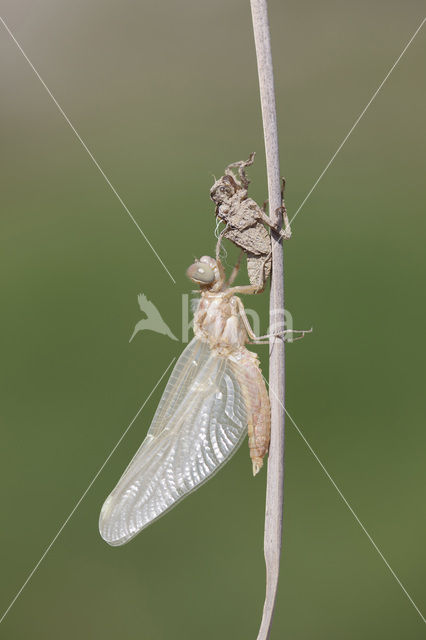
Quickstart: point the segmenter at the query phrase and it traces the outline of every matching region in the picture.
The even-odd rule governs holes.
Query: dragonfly
[[[128,542],[141,531],[169,511],[188,495],[197,489],[223,467],[235,453],[248,433],[248,443],[254,476],[260,471],[269,446],[270,430],[270,402],[257,355],[244,346],[249,342],[260,344],[270,336],[256,337],[250,326],[242,301],[236,294],[251,293],[251,285],[231,286],[238,272],[239,262],[234,268],[228,281],[219,256],[221,243],[219,239],[215,259],[205,256],[194,262],[187,270],[188,278],[200,287],[200,302],[194,316],[194,337],[181,354],[171,374],[147,434],[139,449],[102,507],[99,524],[100,533],[103,539],[112,546],[120,546]]]

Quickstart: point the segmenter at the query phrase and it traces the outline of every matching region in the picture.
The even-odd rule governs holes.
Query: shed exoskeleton
[[[250,282],[248,293],[259,293],[263,291],[267,280],[271,272],[272,260],[272,252],[270,235],[264,225],[266,225],[278,234],[281,238],[288,239],[291,235],[289,223],[283,197],[285,183],[283,179],[281,212],[283,216],[284,230],[278,229],[266,212],[266,203],[261,207],[252,199],[248,197],[248,187],[250,183],[245,171],[247,167],[253,164],[255,155],[254,151],[246,161],[235,162],[227,166],[223,176],[215,181],[210,191],[210,196],[216,206],[215,214],[218,219],[225,223],[226,227],[221,234],[221,238],[225,238],[231,241],[247,255],[247,269]],[[237,170],[237,176],[233,169]]]

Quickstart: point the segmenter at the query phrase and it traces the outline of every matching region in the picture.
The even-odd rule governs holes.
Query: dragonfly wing
[[[182,403],[188,393],[188,389],[209,357],[211,352],[208,344],[194,337],[187,346],[179,358],[170,376],[147,434],[147,436],[143,444],[159,434],[167,425],[169,419],[173,417],[178,408]]]
[[[145,440],[102,508],[100,519],[100,531],[103,538],[113,546],[124,544],[152,522],[164,514],[218,471],[235,452],[247,433],[247,409],[235,369],[226,358],[212,354],[208,346],[194,339],[188,346],[177,363],[166,388]]]

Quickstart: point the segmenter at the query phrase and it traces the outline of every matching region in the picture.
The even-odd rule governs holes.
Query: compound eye
[[[196,262],[189,267],[187,271],[187,276],[194,282],[201,284],[209,284],[215,281],[215,274],[212,268],[208,265],[200,262]]]

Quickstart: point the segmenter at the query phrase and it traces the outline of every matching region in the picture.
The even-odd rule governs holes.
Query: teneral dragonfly
[[[200,286],[201,300],[194,317],[194,337],[177,361],[145,439],[116,486],[103,505],[100,517],[100,534],[113,547],[126,543],[214,475],[234,454],[247,434],[254,475],[261,469],[264,456],[268,449],[270,432],[270,407],[268,395],[256,355],[244,346],[251,340],[259,341],[253,333],[247,319],[242,302],[235,293],[250,293],[250,285],[230,287],[238,270],[238,265],[227,282],[218,251],[215,259],[205,256],[190,266],[187,272],[188,277]]]

